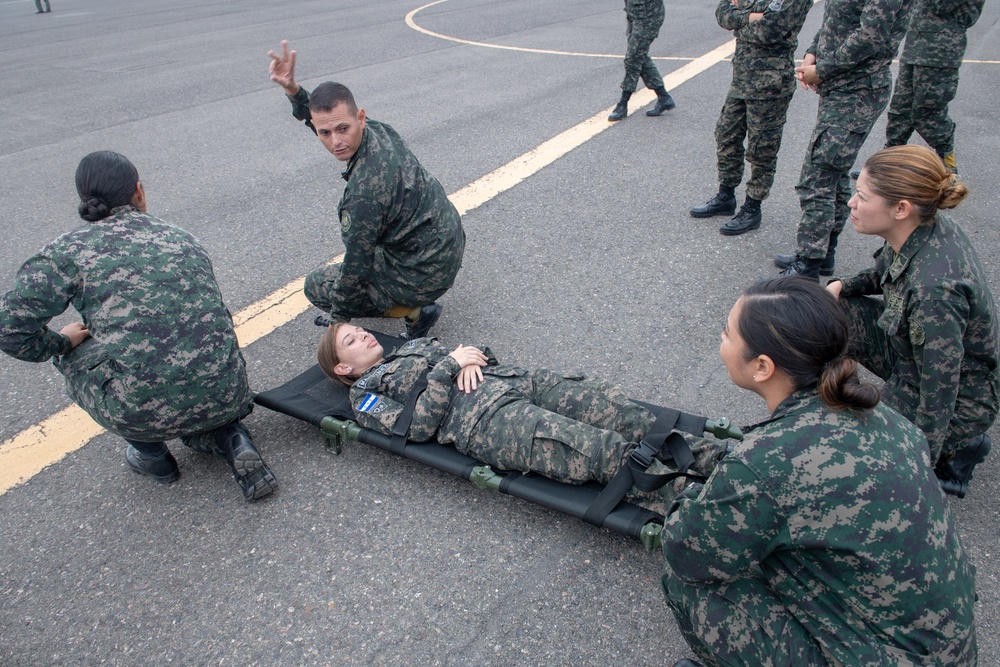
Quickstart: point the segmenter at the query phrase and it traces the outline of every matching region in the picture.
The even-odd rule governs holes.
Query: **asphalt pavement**
[[[645,551],[637,541],[509,497],[478,490],[465,482],[362,444],[349,443],[340,457],[327,453],[315,428],[259,407],[247,422],[282,486],[273,497],[246,504],[224,464],[171,442],[183,476],[173,485],[160,486],[127,470],[121,440],[105,432],[0,497],[0,665],[668,665],[689,654],[658,588],[662,555]],[[0,0],[0,226],[0,288],[7,290],[20,263],[48,241],[78,224],[73,173],[81,156],[100,148],[120,151],[136,163],[154,214],[193,232],[210,252],[227,305],[236,314],[343,251],[336,218],[341,166],[292,116],[282,91],[268,81],[266,52],[287,38],[298,53],[298,78],[307,88],[329,79],[347,84],[370,117],[391,123],[450,194],[611,107],[618,99],[625,24],[621,0],[442,0],[406,18],[422,1],[52,0],[52,14],[36,15],[31,0]],[[760,230],[735,238],[717,233],[725,219],[694,220],[686,212],[716,191],[714,126],[732,71],[724,60],[671,90],[678,107],[658,119],[635,113],[465,214],[466,261],[434,333],[448,343],[488,344],[499,357],[523,365],[577,370],[619,382],[636,398],[747,424],[766,416],[762,400],[731,385],[717,353],[719,335],[732,302],[754,278],[774,272],[773,254],[792,251],[799,209],[793,189],[815,117],[816,96],[800,89],[792,101],[776,178]],[[999,207],[1000,6],[990,2],[971,36],[954,114],[959,169],[972,194],[954,213],[976,244],[995,293],[1000,294],[996,213]],[[978,469],[968,498],[950,501],[977,569],[980,665],[1000,665],[1000,473],[996,454]],[[67,406],[60,376],[49,364],[29,364],[0,357],[0,444]],[[258,392],[280,384],[312,365],[319,332],[309,310],[244,349],[252,384]],[[667,21],[651,51],[664,75],[732,39],[714,23],[714,1],[667,1]],[[877,242],[848,230],[838,253],[839,274],[865,268]],[[800,38],[799,55],[818,27],[823,4],[813,8]],[[861,152],[865,158],[883,143],[884,118]],[[395,322],[366,322],[395,333]]]

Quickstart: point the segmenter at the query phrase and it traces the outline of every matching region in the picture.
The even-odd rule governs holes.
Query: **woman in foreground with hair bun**
[[[1000,406],[1000,337],[995,304],[977,253],[963,228],[939,211],[956,207],[967,195],[967,189],[933,151],[917,145],[905,145],[883,149],[868,159],[860,174],[855,195],[850,201],[851,221],[858,232],[883,238],[886,242],[875,254],[875,266],[852,277],[830,282],[826,287],[847,305],[852,326],[850,355],[887,382],[883,390],[884,401],[920,427],[929,441],[932,463],[945,491],[964,498],[975,465],[985,459],[992,445],[986,430],[993,424]],[[881,301],[868,296],[882,295]]]
[[[24,263],[16,275],[14,288],[0,296],[0,351],[30,363],[51,360],[65,379],[67,395],[99,424],[127,441],[125,461],[132,470],[166,484],[179,478],[178,464],[163,441],[178,437],[188,447],[226,459],[247,501],[269,495],[278,485],[240,421],[252,410],[252,396],[230,313],[223,302],[208,254],[193,236],[146,213],[148,200],[136,169],[126,157],[108,150],[85,155],[77,167],[75,179],[80,200],[78,212],[86,224],[57,238]],[[82,319],[55,332],[47,327],[51,319],[73,307]]]
[[[926,440],[918,427],[879,402],[878,388],[858,382],[856,362],[846,357],[849,324],[843,310],[826,290],[810,279],[789,276],[766,279],[749,287],[732,307],[719,350],[732,382],[763,397],[771,413],[768,419],[745,430],[745,438],[721,459],[703,487],[694,484],[675,498],[662,533],[665,561],[661,586],[681,630],[700,662],[684,659],[676,666],[715,665],[831,666],[836,665],[976,665],[977,650],[974,616],[974,567],[964,551],[947,502],[930,468]]]

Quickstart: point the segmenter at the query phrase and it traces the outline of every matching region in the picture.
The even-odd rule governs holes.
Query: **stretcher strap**
[[[391,435],[390,452],[402,456],[407,444],[407,434],[412,421],[416,403],[419,397],[428,386],[428,375],[433,368],[444,359],[446,355],[442,355],[428,360],[428,366],[411,390],[404,407],[393,426]]]
[[[414,385],[408,397],[404,407],[393,426],[391,435],[390,452],[402,456],[407,443],[407,434],[414,414],[416,401],[426,388],[428,384],[427,376],[431,369],[429,366]]]
[[[600,527],[606,519],[634,485],[639,491],[650,492],[661,488],[671,481],[683,476],[693,476],[685,471],[694,462],[694,458],[684,437],[673,431],[683,413],[669,408],[664,408],[658,411],[656,419],[647,435],[629,455],[615,476],[594,501],[584,514],[583,520]],[[678,471],[661,475],[651,474],[644,472],[665,447],[669,451]]]

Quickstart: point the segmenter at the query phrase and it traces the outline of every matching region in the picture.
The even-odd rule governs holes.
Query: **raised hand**
[[[281,51],[280,55],[271,50],[267,53],[271,60],[269,67],[270,80],[283,87],[287,95],[295,95],[298,91],[299,87],[295,80],[294,73],[296,57],[296,50],[289,51],[287,40],[281,40],[280,45]]]

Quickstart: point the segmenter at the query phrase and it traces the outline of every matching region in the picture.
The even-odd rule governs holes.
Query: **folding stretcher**
[[[664,516],[620,499],[634,484],[642,485],[629,474],[615,479],[606,489],[596,484],[578,485],[563,483],[538,475],[506,471],[495,471],[486,464],[459,452],[451,446],[434,442],[422,443],[406,442],[361,426],[353,421],[353,411],[349,399],[349,388],[326,377],[317,364],[310,369],[279,387],[257,394],[254,402],[264,407],[310,423],[318,427],[326,439],[328,449],[339,454],[344,441],[363,442],[471,481],[480,488],[496,490],[576,517],[597,525],[639,538],[648,549],[658,548]],[[696,434],[710,432],[721,438],[742,436],[726,419],[714,421],[669,410],[667,433],[673,428]],[[377,332],[372,332],[387,351],[406,341]],[[652,454],[646,451],[647,459],[636,465],[634,456],[630,464],[639,478],[652,459]],[[663,476],[656,476],[659,481],[650,483],[664,485]],[[642,403],[656,412],[664,409]]]

